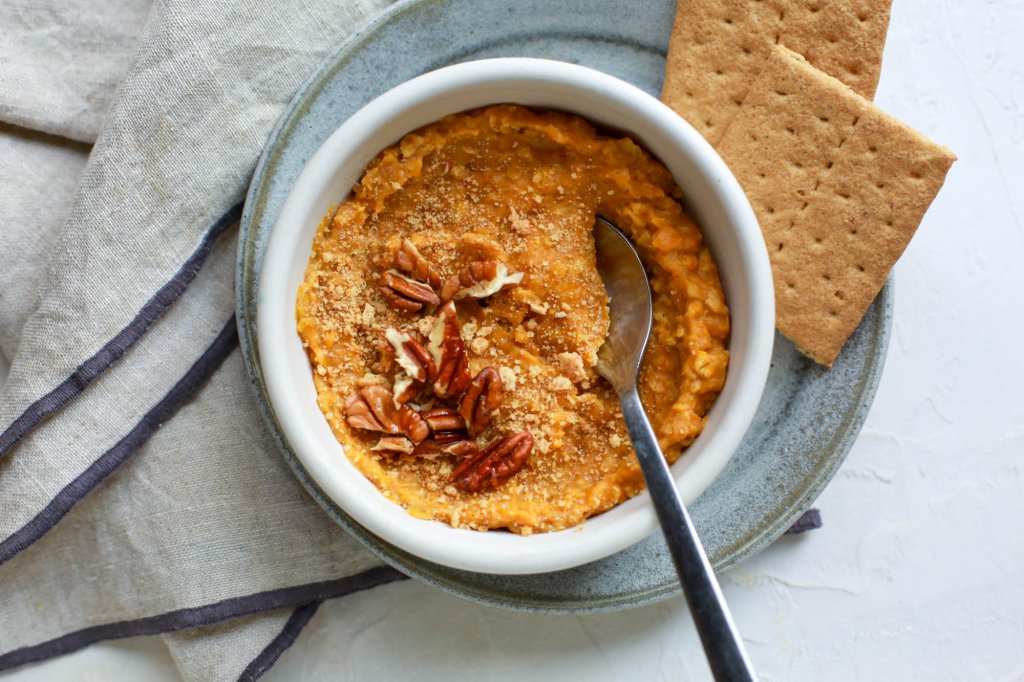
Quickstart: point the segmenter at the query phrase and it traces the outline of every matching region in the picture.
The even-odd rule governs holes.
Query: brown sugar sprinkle
[[[651,269],[655,300],[655,325],[641,378],[641,395],[670,460],[695,438],[724,380],[727,364],[728,313],[716,271],[696,226],[680,207],[681,194],[666,169],[630,140],[603,137],[581,118],[502,105],[456,115],[410,134],[378,155],[351,194],[320,226],[298,300],[298,327],[313,366],[319,404],[352,463],[389,497],[416,516],[474,529],[506,528],[522,534],[570,527],[635,495],[643,487],[614,393],[590,371],[608,328],[607,296],[597,273],[591,230],[597,213],[610,218],[634,239]],[[505,390],[499,411],[470,446],[447,452],[427,438],[410,457],[372,451],[381,435],[348,427],[343,402],[371,377],[392,380],[397,370],[393,356],[379,342],[386,327],[426,339],[439,311],[428,307],[413,313],[387,306],[377,289],[380,273],[395,266],[395,248],[408,238],[445,283],[475,261],[501,261],[510,273],[523,273],[521,282],[485,298],[455,301],[472,376],[494,367]],[[525,431],[533,438],[532,452],[523,467],[496,487],[483,486],[473,494],[453,484],[452,474],[465,458],[498,440]],[[409,403],[411,409],[430,410],[455,404],[425,390]]]

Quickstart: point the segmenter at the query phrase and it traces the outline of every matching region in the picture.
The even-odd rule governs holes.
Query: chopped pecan
[[[465,421],[454,407],[439,407],[423,411],[421,414],[429,425],[433,434],[433,440],[446,451],[449,451],[449,447],[469,439]]]
[[[398,270],[404,272],[414,279],[427,284],[433,289],[441,287],[441,280],[440,276],[429,262],[418,250],[411,240],[407,238],[402,240],[401,245],[394,258],[394,267]]]
[[[387,436],[382,438],[370,449],[373,451],[379,451],[400,454],[411,454],[415,447],[411,441],[407,438],[402,436]]]
[[[485,489],[496,488],[504,483],[522,468],[530,454],[534,443],[532,435],[525,431],[512,435],[496,439],[484,449],[464,460],[452,473],[451,480],[457,488],[470,493],[475,493]]]
[[[437,320],[429,336],[428,349],[437,368],[437,375],[432,388],[439,398],[446,399],[456,396],[468,387],[472,379],[466,349],[461,334],[459,322],[454,303],[449,302],[438,311]]]
[[[378,286],[378,289],[390,306],[410,312],[416,312],[428,305],[432,306],[440,304],[440,300],[429,285],[414,280],[394,269],[390,269],[382,273]]]
[[[437,443],[430,439],[428,439],[416,444],[412,452],[413,457],[432,457],[440,454],[442,450]]]
[[[465,347],[461,344],[451,344],[450,348],[446,347],[438,376],[433,385],[435,394],[442,399],[446,399],[454,397],[467,387],[471,380],[471,376]]]
[[[470,263],[459,273],[449,278],[445,283],[441,291],[441,300],[447,301],[467,298],[482,299],[494,294],[506,287],[519,285],[524,275],[522,272],[509,274],[506,265],[496,260],[478,260]]]
[[[465,441],[469,439],[468,432],[464,429],[459,430],[439,431],[434,433],[433,437],[436,443],[441,446],[446,448],[461,441]]]
[[[393,400],[398,405],[403,405],[418,396],[424,384],[415,380],[403,371],[400,371],[395,379],[392,391]]]
[[[419,413],[407,405],[397,407],[389,390],[380,385],[371,385],[360,388],[358,392],[347,399],[345,405],[347,423],[352,427],[396,435],[403,434],[416,444],[429,436],[429,427]]]
[[[433,432],[462,431],[466,431],[466,422],[456,409],[452,407],[439,407],[422,411],[421,415],[430,427]]]
[[[442,451],[459,457],[466,458],[476,455],[479,451],[477,445],[471,440],[458,440],[441,447]]]
[[[459,440],[443,445],[432,439],[427,439],[418,444],[413,449],[411,454],[415,457],[433,457],[443,453],[455,455],[456,457],[463,458],[469,457],[476,454],[478,451],[476,444],[470,440]]]
[[[410,377],[416,381],[425,382],[433,379],[436,375],[436,367],[430,354],[421,342],[407,333],[399,331],[392,327],[388,327],[385,332],[386,338],[394,350],[396,362],[405,372]]]
[[[407,436],[414,443],[422,442],[430,433],[429,427],[418,411],[407,405],[402,405],[398,410],[396,414],[396,421],[399,426],[401,432]]]
[[[459,400],[459,413],[465,421],[468,430],[471,435],[476,436],[486,429],[495,414],[500,407],[503,399],[503,387],[501,378],[497,370],[492,367],[486,367],[477,374]]]
[[[374,340],[374,345],[378,353],[378,360],[371,365],[371,367],[375,374],[388,375],[395,369],[395,355],[394,350],[385,338],[378,338]]]
[[[345,404],[347,424],[356,428],[395,434],[401,432],[394,420],[397,409],[390,393],[385,387],[374,385],[361,387],[356,394],[348,397]]]

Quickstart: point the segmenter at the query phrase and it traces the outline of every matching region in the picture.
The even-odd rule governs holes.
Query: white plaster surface
[[[960,155],[946,184],[897,269],[896,325],[885,374],[865,429],[838,476],[818,501],[825,527],[797,538],[785,538],[760,556],[724,576],[725,590],[762,680],[943,680],[972,682],[1024,680],[1024,266],[1024,3],[1019,0],[895,0],[878,104]],[[383,587],[324,605],[300,638],[264,680],[465,679],[512,680],[704,680],[710,677],[681,599],[629,612],[577,617],[551,617],[513,613],[474,605],[413,582]],[[94,646],[71,656],[0,675],[5,680],[178,679],[160,640],[142,638]]]

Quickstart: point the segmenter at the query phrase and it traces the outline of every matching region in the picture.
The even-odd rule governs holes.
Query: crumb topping
[[[592,371],[608,328],[608,300],[596,268],[592,229],[596,214],[608,217],[631,236],[651,270],[655,323],[641,376],[641,396],[670,462],[699,434],[705,415],[723,385],[727,364],[728,312],[716,269],[696,226],[680,206],[681,194],[666,169],[629,139],[605,138],[579,117],[502,105],[451,116],[408,135],[376,157],[346,200],[321,221],[297,303],[298,330],[309,353],[320,407],[352,462],[387,495],[416,516],[476,529],[505,528],[522,533],[567,528],[636,494],[643,485],[613,391]],[[480,437],[480,444],[527,431],[533,436],[533,453],[519,473],[497,489],[468,494],[450,483],[461,458],[445,452],[409,454],[377,446],[382,434],[364,433],[345,424],[345,397],[366,386],[390,386],[402,371],[384,331],[426,339],[435,323],[432,305],[415,312],[388,306],[379,288],[381,273],[391,268],[406,239],[405,252],[422,254],[445,283],[478,261],[496,260],[523,277],[513,288],[502,288],[477,300],[472,293],[455,300],[472,375],[494,366],[506,391],[499,415]],[[408,403],[411,409],[426,410],[437,402],[426,391]]]

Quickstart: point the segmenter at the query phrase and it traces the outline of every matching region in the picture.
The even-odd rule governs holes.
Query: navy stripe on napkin
[[[819,510],[812,508],[803,513],[801,516],[784,534],[789,535],[800,534],[812,530],[821,528],[823,524]]]
[[[96,460],[81,474],[66,486],[29,522],[0,543],[0,564],[4,563],[36,541],[52,528],[83,498],[141,447],[163,423],[169,420],[222,363],[238,344],[236,320],[232,316],[209,347],[162,399],[115,445]]]
[[[43,419],[57,411],[84,391],[87,386],[113,364],[142,337],[154,322],[175,302],[179,299],[202,267],[218,238],[237,222],[241,214],[243,203],[239,202],[222,215],[207,232],[196,251],[186,260],[177,273],[150,298],[133,320],[95,354],[80,365],[75,372],[51,391],[34,402],[0,434],[0,457],[5,454]]]
[[[89,627],[39,644],[25,647],[0,655],[0,671],[69,653],[99,641],[160,633],[205,626],[267,610],[303,606],[342,596],[406,578],[403,574],[389,567],[380,566],[345,578],[268,591],[245,596],[226,599],[209,605],[180,609],[149,617]],[[286,638],[292,633],[287,624],[288,635],[274,639],[280,647],[274,660],[295,640]],[[299,625],[294,633],[296,637],[301,629]]]
[[[275,664],[278,659],[294,642],[305,627],[315,614],[323,602],[318,601],[298,608],[294,611],[285,624],[281,631],[245,669],[238,678],[240,682],[252,682],[258,679]]]

